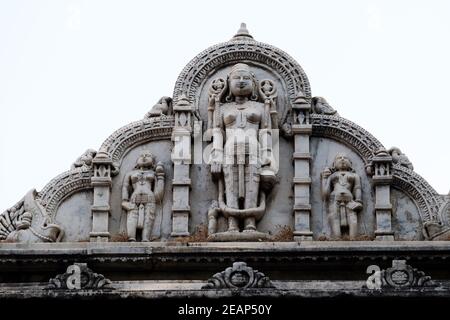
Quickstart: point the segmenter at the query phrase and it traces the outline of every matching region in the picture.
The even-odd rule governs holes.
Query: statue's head
[[[152,169],[154,166],[155,157],[149,152],[143,152],[138,159],[136,164],[136,168],[141,168]]]
[[[232,100],[232,97],[240,96],[243,97],[248,97],[253,100],[257,100],[257,87],[256,80],[254,75],[247,64],[239,63],[232,67],[230,74],[228,76],[229,95],[226,100]]]
[[[344,154],[342,153],[338,153],[335,158],[333,165],[334,168],[339,171],[351,171],[352,169],[352,163],[350,159]]]
[[[393,157],[398,156],[402,153],[398,147],[392,147],[392,148],[388,150],[390,151],[388,151]]]

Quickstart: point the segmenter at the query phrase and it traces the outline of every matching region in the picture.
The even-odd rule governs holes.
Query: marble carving
[[[136,241],[138,229],[142,231],[141,237],[142,241],[146,242],[150,241],[151,231],[155,220],[156,204],[161,202],[164,191],[164,168],[161,163],[155,164],[155,157],[149,152],[141,154],[137,161],[135,169],[128,173],[125,177],[122,189],[122,208],[126,211],[127,231],[128,241]]]
[[[162,96],[150,110],[143,111],[144,117],[117,130],[97,150],[89,149],[65,172],[53,179],[39,192],[32,190],[15,205],[0,214],[0,241],[13,242],[156,241],[190,240],[233,242],[237,241],[258,242],[280,239],[277,229],[290,230],[287,241],[320,240],[448,240],[450,235],[450,201],[448,196],[440,195],[416,172],[410,159],[397,147],[387,148],[367,131],[341,116],[325,98],[311,95],[311,87],[305,72],[296,60],[278,48],[256,41],[243,24],[232,39],[208,48],[189,62],[179,75],[172,96]],[[203,238],[198,235],[199,230],[206,230]]]

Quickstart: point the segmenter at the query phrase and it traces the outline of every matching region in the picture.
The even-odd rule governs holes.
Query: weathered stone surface
[[[311,88],[306,74],[294,59],[279,49],[255,40],[243,24],[232,40],[208,48],[188,63],[177,79],[172,97],[163,96],[141,119],[118,129],[97,150],[89,149],[78,158],[67,171],[54,178],[39,193],[33,190],[16,204],[0,214],[0,297],[21,298],[119,297],[124,298],[199,297],[230,297],[237,288],[246,288],[237,296],[274,297],[330,297],[419,296],[420,292],[432,297],[449,297],[450,242],[442,241],[450,239],[450,196],[439,195],[414,169],[410,160],[397,146],[387,149],[367,131],[339,115],[323,97],[311,97]],[[375,291],[363,285],[369,269],[380,270],[382,286]],[[60,274],[50,282],[53,289],[75,286],[78,290],[43,290],[46,280]],[[432,288],[427,274],[437,275]],[[104,292],[106,287],[115,288],[114,292]],[[102,292],[82,293],[100,288]]]
[[[100,274],[95,273],[87,267],[87,264],[83,263],[75,263],[75,264],[68,266],[66,273],[57,275],[55,278],[51,278],[46,288],[48,290],[98,290],[100,289],[105,290],[109,290],[113,289],[111,286],[111,281]]]
[[[208,280],[208,283],[201,289],[238,289],[240,290],[254,288],[274,288],[269,278],[262,273],[250,267],[244,262],[234,262],[232,267],[230,267],[221,272],[216,274]]]

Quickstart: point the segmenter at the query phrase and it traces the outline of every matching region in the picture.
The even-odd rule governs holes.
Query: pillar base
[[[313,239],[313,232],[311,231],[294,231],[294,241],[312,241]]]
[[[375,240],[378,241],[394,241],[394,232],[390,231],[375,231]]]
[[[90,242],[108,242],[110,237],[110,233],[108,232],[91,232],[90,235]]]

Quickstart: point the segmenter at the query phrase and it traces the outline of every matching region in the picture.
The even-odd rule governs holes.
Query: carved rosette
[[[66,273],[57,275],[55,278],[51,278],[46,288],[47,290],[51,289],[66,290],[111,290],[115,289],[110,285],[112,284],[110,280],[106,278],[101,274],[95,273],[90,269],[88,268],[86,263],[75,263],[72,265],[68,266]]]
[[[426,275],[423,271],[419,271],[418,269],[414,268],[407,264],[405,260],[393,260],[392,267],[385,270],[381,271],[382,288],[389,289],[401,289],[419,287],[430,287],[435,285],[431,280],[431,277]]]
[[[239,289],[262,288],[274,288],[269,278],[262,273],[250,267],[244,262],[234,262],[232,267],[229,267],[220,273],[216,273],[213,277],[209,279],[206,285],[201,288],[203,289]]]

